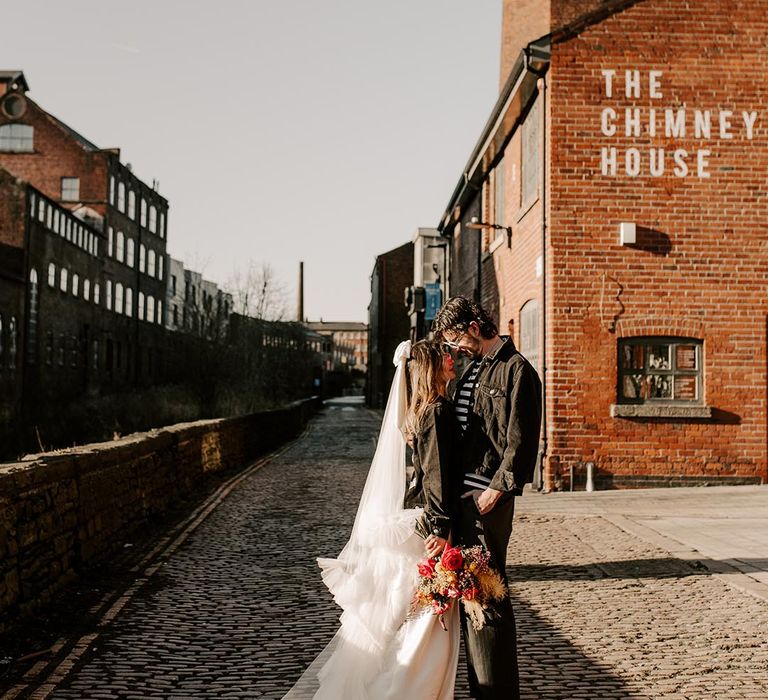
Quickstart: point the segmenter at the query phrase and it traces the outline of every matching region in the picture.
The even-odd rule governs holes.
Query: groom
[[[485,310],[468,298],[457,296],[448,300],[439,312],[432,326],[433,332],[456,351],[471,358],[472,362],[458,382],[454,399],[457,417],[461,427],[460,454],[463,471],[462,506],[458,529],[460,543],[464,546],[483,544],[491,554],[492,562],[506,581],[506,552],[511,533],[515,495],[521,495],[524,484],[531,482],[537,457],[541,422],[541,383],[536,371],[516,349],[510,338],[499,336],[497,327]],[[462,613],[462,626],[467,654],[470,690],[475,698],[513,700],[519,698],[519,689],[515,621],[510,598],[492,604],[484,627],[477,632]]]

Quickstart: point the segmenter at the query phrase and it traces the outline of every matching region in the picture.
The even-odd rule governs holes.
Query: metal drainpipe
[[[542,296],[542,401],[542,436],[539,453],[540,474],[537,486],[538,490],[544,490],[544,464],[548,452],[547,393],[547,276],[546,254],[547,234],[547,179],[548,175],[547,166],[547,130],[546,71],[540,71],[530,66],[530,56],[527,50],[525,56],[525,68],[538,77],[537,86],[541,99],[540,113],[542,141],[541,158],[542,188],[541,195],[542,209],[541,220]]]

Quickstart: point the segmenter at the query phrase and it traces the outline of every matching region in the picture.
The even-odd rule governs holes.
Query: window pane
[[[63,177],[61,180],[61,197],[63,201],[78,201],[80,196],[79,191],[79,178],[75,177]]]
[[[654,375],[652,374],[647,376],[648,394],[648,398],[657,399],[673,399],[673,384],[672,377],[665,375]]]
[[[621,362],[621,369],[643,369],[644,365],[644,345],[636,344],[626,344],[622,347]]]
[[[640,399],[645,398],[644,391],[643,379],[642,375],[623,375],[621,385],[622,397],[626,399]]]
[[[674,391],[676,400],[685,400],[689,401],[698,399],[698,383],[696,375],[682,375],[674,377]]]
[[[679,370],[698,370],[696,345],[678,345],[676,348],[676,368]]]
[[[649,369],[671,370],[671,364],[670,345],[650,345],[648,347]]]

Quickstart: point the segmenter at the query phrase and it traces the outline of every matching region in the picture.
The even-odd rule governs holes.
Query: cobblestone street
[[[321,582],[315,557],[336,554],[346,540],[378,430],[378,416],[362,408],[337,404],[326,408],[303,436],[282,453],[240,482],[106,624],[96,625],[80,647],[91,644],[60,680],[46,686],[44,678],[16,696],[76,700],[119,698],[280,698],[336,630],[338,612]],[[768,602],[737,591],[692,562],[683,562],[598,516],[528,512],[522,507],[516,516],[510,552],[510,570],[518,630],[523,697],[529,700],[588,698],[768,699]],[[456,698],[468,698],[461,668]]]

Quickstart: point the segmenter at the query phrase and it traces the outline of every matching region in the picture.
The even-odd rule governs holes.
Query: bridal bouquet
[[[412,613],[417,614],[426,608],[439,617],[441,624],[445,630],[443,615],[457,599],[461,601],[474,629],[479,630],[484,626],[486,605],[492,600],[501,600],[507,593],[506,587],[499,573],[489,565],[490,555],[480,544],[472,547],[455,547],[447,546],[440,557],[428,558],[418,564],[419,579],[412,606]]]

